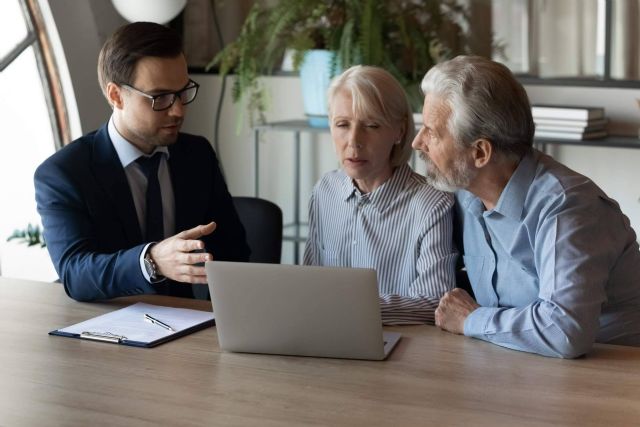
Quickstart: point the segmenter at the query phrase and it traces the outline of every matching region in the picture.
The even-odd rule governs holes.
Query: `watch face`
[[[147,257],[145,257],[144,262],[145,268],[147,273],[150,277],[151,279],[155,279],[156,275],[156,273],[155,264]]]

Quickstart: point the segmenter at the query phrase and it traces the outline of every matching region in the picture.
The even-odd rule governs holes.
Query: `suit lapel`
[[[115,211],[122,224],[129,243],[132,245],[138,244],[142,242],[142,236],[131,192],[124,170],[113,145],[108,135],[107,126],[105,123],[96,133],[94,137],[93,152],[92,159],[97,180],[104,190],[108,197],[112,200]]]

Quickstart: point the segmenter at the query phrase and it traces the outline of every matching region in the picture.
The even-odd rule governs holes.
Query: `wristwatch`
[[[147,251],[144,257],[144,263],[146,271],[149,276],[151,281],[156,282],[165,278],[159,272],[156,264],[151,256],[150,250]]]

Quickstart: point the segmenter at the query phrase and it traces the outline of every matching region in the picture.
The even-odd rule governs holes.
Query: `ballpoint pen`
[[[165,323],[153,317],[148,314],[144,314],[144,316],[145,320],[162,327],[170,331],[175,331],[172,327]]]

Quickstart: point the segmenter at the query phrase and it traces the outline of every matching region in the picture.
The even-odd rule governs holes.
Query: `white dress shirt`
[[[146,233],[146,200],[147,180],[140,166],[136,161],[138,158],[146,155],[122,136],[116,128],[112,116],[108,124],[108,133],[124,170],[131,192],[142,236]],[[175,215],[174,196],[168,163],[169,151],[165,145],[156,148],[149,156],[159,152],[164,153],[159,165],[158,176],[161,189],[164,234],[165,238],[175,234]],[[151,281],[144,265],[144,257],[148,248],[153,242],[149,242],[142,252],[140,258],[140,264],[143,275],[147,280]]]

